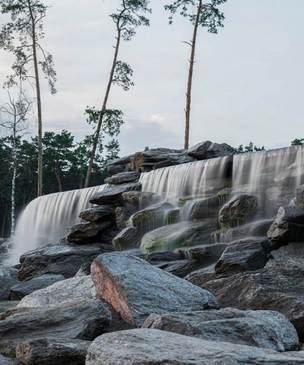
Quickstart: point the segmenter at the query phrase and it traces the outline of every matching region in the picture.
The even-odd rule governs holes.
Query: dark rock
[[[140,258],[117,252],[112,252],[114,253],[101,255],[93,261],[91,268],[91,275],[96,288],[97,297],[110,303],[126,322],[139,327],[151,313],[155,313],[159,314],[171,312],[189,310],[200,310],[214,308],[218,308],[215,298],[208,292],[204,291],[188,282],[173,275],[156,268]]]
[[[118,204],[123,203],[122,195],[124,192],[131,191],[137,191],[141,190],[141,183],[137,182],[138,183],[128,183],[110,187],[100,192],[94,194],[89,201],[92,204],[102,205],[107,204]]]
[[[201,222],[183,222],[162,227],[147,233],[142,237],[141,245],[141,249],[146,252],[161,251],[168,251],[173,250],[179,247],[184,247],[210,243],[211,239],[211,232],[217,229],[217,219],[206,219]]]
[[[111,184],[122,184],[132,182],[137,182],[139,179],[140,175],[139,173],[134,171],[129,171],[131,172],[122,172],[114,175],[105,179],[104,183]]]
[[[78,244],[88,244],[94,242],[103,241],[102,238],[103,231],[110,227],[111,222],[107,221],[100,222],[96,222],[80,223],[75,225],[70,228],[66,238],[69,243]]]
[[[179,253],[168,251],[164,251],[162,252],[153,252],[147,255],[145,259],[146,259],[146,261],[152,264],[157,264],[163,262],[167,262],[174,261],[182,259],[181,255]]]
[[[216,260],[220,257],[227,247],[226,243],[225,245],[220,243],[218,244],[214,243],[216,244],[202,245],[193,247],[179,248],[175,250],[181,257],[186,258],[195,259],[203,262],[207,261],[211,258],[215,259]]]
[[[11,269],[7,267],[3,267],[1,268],[0,269],[0,300],[2,300],[9,299],[10,295],[10,291],[11,287],[19,283],[18,277],[16,277],[16,275],[18,276],[18,271],[16,270]]]
[[[195,161],[193,157],[188,156],[184,151],[180,151],[165,149],[153,149],[145,151],[136,153],[131,161],[131,169],[140,172],[145,172],[162,167],[171,166],[184,163]]]
[[[202,219],[207,218],[213,217],[217,217],[219,208],[219,200],[217,196],[213,196],[213,197],[191,200],[187,201],[183,208],[183,215],[186,220]]]
[[[178,277],[183,278],[190,273],[196,269],[198,265],[198,261],[196,260],[184,259],[185,260],[180,260],[172,262],[173,261],[160,263],[155,265],[157,267]]]
[[[300,339],[304,340],[304,243],[293,243],[272,252],[274,259],[268,261],[265,267],[257,271],[233,275],[229,277],[207,282],[202,287],[208,290],[214,294],[218,300],[221,307],[233,307],[245,310],[250,309],[257,310],[264,309],[277,311],[283,313],[293,324],[296,328]]]
[[[285,207],[280,207],[278,211],[277,215],[273,223],[269,229],[267,233],[267,237],[271,240],[271,247],[274,249],[278,248],[290,242],[297,242],[304,241],[304,210],[296,206],[287,206]]]
[[[60,338],[61,339],[47,338],[41,339],[26,339],[18,344],[16,348],[16,358],[26,365],[65,365],[69,364],[78,365],[84,365],[87,351],[91,343],[90,341],[76,340]]]
[[[23,298],[25,296],[39,289],[41,289],[53,284],[58,281],[65,280],[64,276],[60,275],[51,275],[47,274],[35,278],[26,282],[20,282],[20,283],[13,286],[10,291],[10,299],[13,300],[19,300]]]
[[[141,210],[146,208],[151,205],[159,202],[163,199],[157,194],[152,192],[134,191],[130,191],[122,194],[123,202],[125,207],[130,209]]]
[[[115,249],[119,251],[137,247],[139,246],[140,242],[137,236],[137,229],[133,227],[127,227],[118,234],[113,240],[113,244]]]
[[[224,156],[231,156],[235,154],[236,150],[232,147],[225,143],[220,144],[211,142],[212,141],[206,141],[199,143],[189,148],[187,152],[188,155],[194,157],[198,160],[202,160],[207,159]]]
[[[129,220],[128,225],[135,227],[141,232],[144,233],[162,226],[166,223],[166,211],[173,208],[171,204],[166,202],[160,202],[162,203],[153,204],[146,208],[135,213],[131,216]]]
[[[300,208],[304,209],[304,185],[302,185],[296,189],[296,191],[295,204]]]
[[[209,281],[214,280],[218,277],[217,276],[215,272],[215,264],[213,264],[206,267],[192,272],[184,278],[193,284],[196,285],[200,287],[203,287],[203,283],[204,284]]]
[[[280,313],[272,311],[243,311],[231,308],[226,309],[191,312],[179,313],[173,313],[158,315],[153,314],[149,316],[143,325],[143,328],[157,329],[177,333],[184,335],[196,337],[204,340],[218,342],[228,342],[241,345],[253,346],[261,348],[266,348],[278,351],[291,351],[298,350],[300,346],[298,335],[293,325],[289,322],[285,316]]]
[[[69,339],[73,339],[92,340],[104,332],[110,323],[111,316],[106,304],[99,300],[88,301],[75,303],[70,303],[50,308],[19,308],[5,312],[0,317],[0,353],[7,356],[15,356],[15,349],[18,344],[28,339],[39,339],[47,337],[54,339],[62,338]]]
[[[20,257],[21,267],[19,271],[19,279],[22,281],[26,281],[45,274],[57,274],[62,275],[66,278],[73,277],[82,266],[92,262],[99,254],[106,252],[113,251],[113,247],[109,245],[95,244],[76,246],[62,244],[54,245],[47,245],[28,252],[24,254]]]
[[[127,222],[131,216],[131,215],[135,213],[135,209],[131,209],[123,207],[118,207],[115,209],[115,213],[116,225],[119,230],[122,230],[126,228],[127,224]]]
[[[107,163],[107,170],[109,175],[111,176],[122,172],[129,171],[130,171],[130,161],[133,156],[134,155],[129,155],[124,157],[111,160],[108,160]]]
[[[154,329],[141,328],[137,329],[122,331],[103,335],[95,339],[89,347],[85,365],[115,365],[119,364],[128,365],[194,365],[272,365],[302,365],[304,361],[304,351],[295,352],[279,353],[276,351],[254,347],[234,344],[226,342],[215,342],[203,340],[196,338]]]
[[[243,194],[242,195],[238,195],[234,197],[227,203],[222,207],[219,213],[219,220],[220,224],[224,227],[231,227],[246,223],[252,220],[256,215],[258,211],[258,200],[256,196]]]
[[[115,206],[113,205],[103,205],[99,206],[95,206],[91,208],[89,208],[84,211],[80,213],[79,217],[83,220],[90,222],[96,222],[106,218],[107,218],[108,221],[110,218],[114,219],[114,214]]]
[[[263,268],[266,264],[268,260],[269,256],[269,246],[267,240],[264,242],[260,242],[252,241],[247,243],[243,243],[232,245],[226,248],[222,255],[217,262],[215,266],[215,270],[216,274],[232,275],[240,272],[257,270]],[[266,249],[268,244],[268,250]]]

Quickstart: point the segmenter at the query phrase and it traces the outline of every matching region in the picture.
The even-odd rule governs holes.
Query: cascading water
[[[80,221],[79,215],[82,211],[90,206],[89,201],[90,197],[95,193],[104,190],[107,185],[102,185],[94,187],[51,194],[39,197],[30,202],[25,209],[18,220],[14,239],[15,243],[14,252],[14,261],[18,261],[20,255],[39,246],[49,243],[56,243],[61,237],[65,236],[68,228]]]
[[[295,189],[303,183],[303,179],[304,147],[299,146],[253,153],[233,155],[233,180],[232,193],[247,193],[257,195],[259,199],[259,203],[261,207],[261,212],[264,217],[271,217],[276,214],[278,208],[282,205],[287,205],[295,195]]]
[[[142,184],[142,191],[151,191],[163,196],[164,200],[168,201],[174,205],[178,204],[178,198],[183,197],[205,197],[216,189],[218,190],[225,187],[225,178],[231,159],[227,156],[208,160],[198,161],[159,169],[146,173],[141,174],[140,181]]]

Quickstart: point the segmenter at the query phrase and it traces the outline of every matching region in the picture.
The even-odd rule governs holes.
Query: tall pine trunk
[[[191,48],[191,51],[189,63],[189,68],[187,86],[186,96],[185,119],[185,125],[184,144],[184,148],[187,149],[189,148],[189,140],[190,120],[191,98],[192,86],[193,74],[195,58],[195,53],[197,34],[199,23],[199,17],[202,7],[202,0],[199,0],[199,3],[197,9],[197,13],[195,22],[193,32],[192,40],[190,44]]]
[[[31,21],[32,29],[32,45],[33,57],[34,67],[35,79],[35,83],[37,102],[37,111],[38,133],[38,179],[37,192],[37,196],[42,196],[43,180],[43,175],[42,152],[43,151],[42,144],[42,115],[41,96],[40,85],[38,65],[37,53],[36,38],[36,25],[34,16],[32,11],[31,4],[30,0],[27,0]]]

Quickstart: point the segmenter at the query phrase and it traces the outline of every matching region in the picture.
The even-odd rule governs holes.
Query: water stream
[[[18,262],[19,256],[26,252],[44,244],[51,243],[55,243],[62,237],[66,235],[68,228],[80,221],[79,214],[88,207],[92,206],[89,202],[90,197],[95,193],[103,190],[108,185],[103,185],[94,187],[51,194],[39,197],[30,202],[25,209],[18,220],[15,235],[14,261]]]

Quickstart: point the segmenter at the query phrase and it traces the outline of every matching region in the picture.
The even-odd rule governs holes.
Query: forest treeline
[[[26,139],[18,137],[16,141],[12,141],[11,137],[0,137],[0,220],[1,224],[0,229],[0,237],[6,237],[10,236],[11,230],[11,223],[12,195],[11,186],[15,165],[16,169],[15,190],[15,208],[17,217],[25,206],[37,196],[37,187],[38,173],[37,169],[38,143],[37,136]],[[43,188],[44,194],[83,188],[91,149],[90,139],[87,136],[82,142],[75,142],[72,133],[65,130],[58,134],[51,132],[45,132],[42,139],[43,153]],[[107,175],[106,168],[106,160],[118,157],[119,148],[118,141],[110,138],[109,142],[99,147],[92,169],[90,186],[101,185]],[[16,150],[16,159],[14,158],[14,148]],[[13,149],[13,142],[16,142]]]

